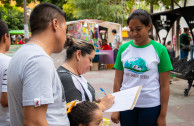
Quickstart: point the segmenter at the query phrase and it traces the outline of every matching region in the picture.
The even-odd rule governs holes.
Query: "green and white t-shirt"
[[[124,72],[122,86],[120,90],[124,90],[133,87],[140,85],[142,85],[142,90],[141,92],[138,100],[135,107],[152,107],[160,105],[160,90],[159,77],[159,73],[169,71],[173,69],[172,66],[168,53],[165,47],[162,45],[152,40],[147,44],[143,46],[138,46],[133,44],[133,40],[131,41],[126,43],[121,46],[117,55],[117,57],[116,62],[114,67],[119,70],[123,70]]]

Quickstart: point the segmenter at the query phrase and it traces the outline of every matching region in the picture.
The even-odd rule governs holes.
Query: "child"
[[[70,111],[68,110],[68,116],[70,123],[71,126],[103,126],[102,121],[102,112],[99,108],[97,104],[92,102],[86,101],[81,102],[77,101],[74,101],[70,103],[72,105],[69,105],[70,106],[69,109],[71,109]],[[68,105],[67,104],[67,107],[68,109]]]

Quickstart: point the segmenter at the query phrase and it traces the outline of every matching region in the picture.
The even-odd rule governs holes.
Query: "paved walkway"
[[[173,80],[171,85],[170,86],[170,97],[168,109],[167,118],[167,126],[194,126],[194,88],[191,88],[188,98],[187,96],[186,98],[183,94],[185,88],[187,88],[187,81],[179,79],[170,79]],[[92,84],[96,91],[96,97],[99,98],[104,96],[102,92],[100,91],[100,87],[105,89],[107,93],[112,93],[113,84],[114,78],[114,70],[102,70],[98,71],[91,71],[87,73],[84,75],[88,81],[89,82]],[[111,119],[110,118],[111,113],[104,113],[104,117]],[[120,125],[113,124],[112,122],[111,126],[118,126]]]

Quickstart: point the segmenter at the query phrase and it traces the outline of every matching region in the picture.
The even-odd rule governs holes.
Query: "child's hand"
[[[99,108],[103,111],[104,111],[112,106],[114,102],[114,96],[113,96],[110,94],[107,95],[103,98],[97,101],[99,101]]]

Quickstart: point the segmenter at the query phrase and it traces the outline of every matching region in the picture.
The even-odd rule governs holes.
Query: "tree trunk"
[[[184,7],[186,7],[187,0],[184,0]]]
[[[150,3],[150,13],[153,14],[153,5],[154,4]],[[152,37],[153,35],[153,24],[150,30],[151,32]]]
[[[174,8],[174,0],[171,0],[171,10],[175,9]],[[174,32],[174,24],[172,27],[172,36],[171,40],[173,40]],[[172,43],[173,43],[173,42],[172,41]]]
[[[174,8],[174,0],[171,0],[171,10],[175,9]]]
[[[27,6],[26,0],[23,0],[23,4],[24,12],[24,32],[25,42],[29,41],[28,40],[27,36],[29,36],[25,34],[27,34],[25,26],[26,27],[28,27],[27,20],[27,10],[26,6]]]
[[[179,17],[176,22],[176,56],[180,56],[180,40],[179,36],[180,26],[180,18],[182,17]]]

